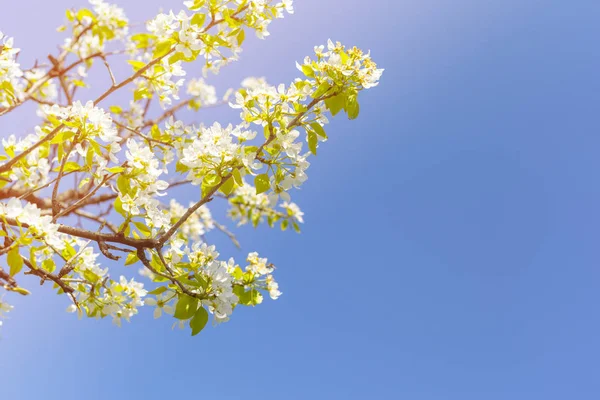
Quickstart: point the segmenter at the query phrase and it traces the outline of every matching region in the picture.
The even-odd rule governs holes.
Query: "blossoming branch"
[[[329,40],[326,46],[315,47],[313,55],[296,64],[301,76],[287,85],[270,86],[263,78],[246,78],[238,88],[219,96],[206,77],[238,59],[247,34],[252,32],[261,39],[268,37],[270,23],[294,12],[291,0],[185,0],[185,10],[160,14],[146,23],[144,32],[133,32],[123,9],[100,0],[90,0],[91,8],[66,11],[66,23],[58,29],[67,35],[59,53],[48,56],[49,64],[22,68],[14,40],[0,33],[0,116],[19,111],[22,104],[37,103],[37,124],[31,133],[16,136],[4,131],[0,159],[0,286],[8,293],[29,295],[22,282],[23,274],[32,275],[70,299],[68,311],[94,318],[111,317],[116,324],[133,317],[143,305],[154,307],[154,317],[172,313],[178,326],[188,325],[193,336],[202,330],[210,318],[216,323],[228,320],[237,306],[258,306],[266,295],[276,300],[281,294],[273,275],[274,265],[253,251],[240,266],[233,258],[223,259],[206,235],[218,229],[238,244],[229,227],[214,218],[207,205],[212,201],[226,201],[229,206],[228,216],[239,225],[265,223],[299,231],[304,214],[291,198],[294,190],[306,182],[310,159],[327,139],[325,128],[330,119],[343,111],[351,120],[359,116],[359,92],[376,86],[383,72],[364,51]],[[189,125],[175,117],[182,108],[196,111],[227,104],[241,113],[238,124]],[[140,264],[142,277],[152,283],[150,292],[134,278],[112,278],[106,258],[127,265]],[[91,68],[105,69],[108,85],[96,99],[87,99],[87,76]],[[170,189],[186,185],[199,187],[197,199],[186,206],[174,199]],[[114,55],[127,55],[130,71],[128,78],[118,82],[113,71]],[[112,92],[129,89],[131,100],[126,107],[110,103]],[[202,77],[187,79],[197,60],[202,61]],[[0,318],[12,309],[0,296]],[[154,102],[160,104],[161,112],[152,116]]]

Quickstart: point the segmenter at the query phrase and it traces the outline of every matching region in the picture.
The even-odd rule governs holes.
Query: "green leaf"
[[[344,64],[348,64],[347,63],[350,59],[349,55],[344,51],[341,51],[340,54],[342,63]]]
[[[120,193],[127,194],[130,192],[131,187],[128,179],[122,175],[119,175],[117,179],[117,187]]]
[[[208,313],[204,307],[200,307],[195,313],[193,317],[190,321],[190,326],[192,330],[192,336],[197,335],[206,325],[208,321]]]
[[[147,98],[151,98],[152,96],[150,92],[149,92],[147,88],[139,88],[134,91],[134,101],[137,101],[141,99]]]
[[[173,64],[177,62],[178,61],[185,60],[185,58],[181,52],[177,52],[168,58],[169,64]]]
[[[241,268],[238,266],[236,266],[233,271],[232,275],[235,280],[242,280],[243,276],[243,272]]]
[[[151,233],[151,229],[144,223],[139,221],[134,221],[133,223],[140,232],[146,236],[150,236],[152,232]]]
[[[327,99],[325,99],[325,104],[327,108],[332,114],[334,116],[338,114],[344,107],[345,103],[345,97],[341,94],[339,94],[335,96]]]
[[[156,46],[153,56],[153,58],[157,58],[162,57],[169,53],[171,50],[173,43],[174,42],[170,39],[167,40],[162,42],[159,42]]]
[[[235,187],[235,182],[233,178],[231,177],[221,185],[219,190],[225,194],[226,195],[228,195],[232,193]]]
[[[132,252],[127,257],[125,263],[126,266],[136,263],[139,259],[136,253]]]
[[[237,185],[242,186],[243,184],[243,182],[241,174],[239,170],[237,168],[232,171],[232,175]]]
[[[209,174],[204,177],[201,186],[201,192],[204,197],[208,192],[210,192],[217,185],[221,182],[222,178],[219,176],[215,174]]]
[[[321,84],[313,94],[312,97],[314,98],[318,98],[325,94],[331,87],[329,83],[327,82],[325,82]]]
[[[348,118],[352,120],[357,118],[359,114],[359,104],[357,100],[357,96],[358,95],[355,94],[351,95],[346,98],[345,107],[346,112],[348,116]]]
[[[239,46],[241,46],[243,43],[245,39],[245,33],[244,29],[240,29],[239,33],[237,35],[237,41]]]
[[[128,60],[128,62],[133,68],[135,72],[139,71],[142,68],[146,66],[146,63],[142,61],[132,60]]]
[[[195,11],[201,8],[205,5],[206,1],[207,0],[195,0],[193,4],[190,6],[187,7],[192,11]],[[194,14],[197,15],[199,14]],[[203,13],[202,15],[204,15]]]
[[[206,18],[206,14],[202,13],[195,13],[192,18],[191,20],[191,24],[198,26],[203,26]]]
[[[76,86],[79,87],[86,87],[86,86],[85,82],[77,79],[72,79],[71,82],[72,83]]]
[[[116,211],[123,216],[126,216],[126,214],[122,206],[122,202],[120,198],[117,198],[114,202],[113,206],[114,206],[115,211]]]
[[[270,182],[268,174],[260,174],[255,177],[254,182],[256,189],[256,194],[264,193],[265,192],[270,189]]]
[[[262,294],[255,289],[249,289],[251,290],[245,292],[238,295],[239,299],[239,303],[243,305],[251,305],[253,306],[262,303],[263,298]]]
[[[221,182],[221,177],[215,174],[209,174],[211,175],[207,175],[203,178],[203,182],[209,187],[213,187],[215,186]]]
[[[108,168],[105,170],[111,173],[119,173],[124,171],[125,169],[123,167],[117,166],[112,167]]]
[[[43,261],[42,266],[45,270],[51,273],[55,272],[56,266],[55,262],[51,259],[47,259]]]
[[[152,40],[156,39],[156,36],[154,35],[149,34],[145,33],[139,33],[132,36],[131,37],[132,41],[137,43],[136,46],[138,48],[145,48],[149,47],[149,41]]]
[[[84,17],[90,17],[93,22],[96,20],[95,16],[91,10],[84,8],[82,9],[81,9],[77,12],[76,16],[79,21],[82,21]]]
[[[310,77],[314,77],[315,75],[312,67],[308,65],[303,65],[301,66],[301,70],[306,76]]]
[[[149,294],[155,295],[159,295],[163,293],[168,290],[166,286],[159,286],[159,287],[149,292]]]
[[[78,163],[70,161],[71,162],[67,162],[64,167],[63,172],[67,173],[68,172],[77,171],[81,169],[81,167]]]
[[[314,122],[310,125],[314,131],[320,136],[326,139],[328,138],[325,132],[323,127],[318,123],[316,122]]]
[[[198,299],[189,296],[185,294],[181,294],[179,298],[175,308],[174,317],[182,320],[186,320],[192,317],[195,313],[198,307]]]
[[[66,141],[72,139],[70,138],[74,137],[75,133],[71,131],[63,131],[59,133],[51,140],[50,144],[58,144]]]
[[[160,138],[161,134],[160,129],[157,124],[153,124],[153,125],[150,132],[151,136],[152,137],[156,139]]]
[[[115,114],[119,114],[123,112],[123,109],[119,106],[114,105],[109,107],[109,110]]]
[[[10,275],[13,276],[20,272],[23,266],[23,260],[19,252],[19,247],[15,246],[8,252],[7,257],[7,262],[10,268]]]
[[[315,155],[317,154],[317,145],[318,141],[316,133],[312,131],[308,131],[308,146],[311,152]]]

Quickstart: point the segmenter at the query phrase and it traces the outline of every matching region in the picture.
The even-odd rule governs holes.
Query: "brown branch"
[[[99,242],[101,241],[113,243],[118,243],[135,248],[156,248],[159,240],[151,238],[144,238],[138,239],[126,237],[120,234],[111,234],[96,232],[94,232],[80,228],[73,227],[60,224],[57,224],[57,231],[66,234]],[[29,228],[29,225],[24,223],[20,223],[16,220],[12,218],[5,218],[7,224],[14,226],[21,226],[25,228]]]
[[[107,69],[110,76],[111,82],[112,80],[112,85],[115,86],[116,84],[116,80],[112,70],[106,59],[107,58],[103,55],[101,56],[100,56],[103,61],[103,62]]]
[[[24,274],[39,276],[42,280],[42,285],[46,280],[50,280],[55,283],[66,293],[72,294],[74,291],[74,289],[61,280],[59,277],[41,269],[34,267],[29,260],[21,256],[25,265],[31,270],[26,272]]]
[[[112,93],[121,88],[127,85],[133,81],[140,76],[149,69],[158,63],[164,58],[169,55],[175,50],[172,47],[171,50],[162,56],[156,58],[151,61],[128,78],[124,80],[118,84],[114,84],[105,92],[96,99],[93,103],[95,106],[107,97]]]
[[[213,220],[213,224],[232,241],[233,244],[240,250],[241,246],[235,235],[232,232],[227,229],[227,227]]]
[[[114,233],[118,233],[118,228],[113,224],[107,221],[103,218],[83,210],[74,210],[73,213],[84,218],[97,222],[102,225],[104,225],[108,228]]]

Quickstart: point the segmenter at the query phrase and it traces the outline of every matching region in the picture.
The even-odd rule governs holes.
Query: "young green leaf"
[[[317,154],[317,145],[318,141],[316,133],[313,131],[308,131],[308,145],[311,152],[315,155]]]
[[[185,294],[181,294],[179,298],[175,308],[174,317],[182,320],[186,320],[192,317],[195,313],[198,307],[198,299],[189,296]]]
[[[15,246],[8,252],[7,257],[7,262],[10,268],[10,275],[13,276],[20,272],[23,266],[23,260],[19,252],[19,247]]]
[[[269,176],[266,174],[260,174],[255,177],[254,182],[256,189],[256,193],[258,194],[263,193],[270,189],[270,183]]]
[[[192,330],[192,336],[197,335],[205,327],[207,323],[209,318],[208,313],[204,307],[200,307],[194,314],[193,318],[190,321],[190,326]]]

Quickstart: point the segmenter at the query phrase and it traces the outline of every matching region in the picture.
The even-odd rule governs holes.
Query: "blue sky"
[[[373,57],[386,71],[379,86],[360,95],[361,115],[355,122],[338,116],[328,130],[330,138],[312,162],[309,181],[294,197],[307,215],[302,235],[244,227],[239,234],[245,251],[257,250],[275,263],[284,296],[254,309],[237,311],[231,321],[192,338],[187,331],[170,331],[171,319],[153,320],[150,308],[119,330],[107,321],[79,320],[64,312],[68,300],[51,294],[49,288],[34,288],[35,296],[11,299],[16,307],[4,326],[0,343],[0,399],[157,399],[180,396],[211,399],[349,399],[380,398],[422,400],[452,399],[465,400],[596,399],[600,397],[600,329],[599,162],[600,54],[596,48],[600,30],[600,3],[593,1],[370,0],[297,0],[295,16],[274,23],[268,41],[250,40],[240,60],[211,81],[222,89],[236,85],[245,75],[265,75],[271,83],[289,82],[298,74],[293,64],[329,38],[372,50]],[[6,2],[0,15],[0,29],[10,35],[23,50],[22,63],[44,56],[62,39],[54,31],[68,6],[84,4],[77,0]],[[160,5],[178,10],[180,1],[152,0],[136,11],[136,0],[121,1],[132,21],[151,17]],[[0,119],[0,134],[19,133],[32,127],[27,113]],[[213,236],[224,254],[244,257],[218,236]],[[233,113],[223,110],[200,118],[225,122]]]

